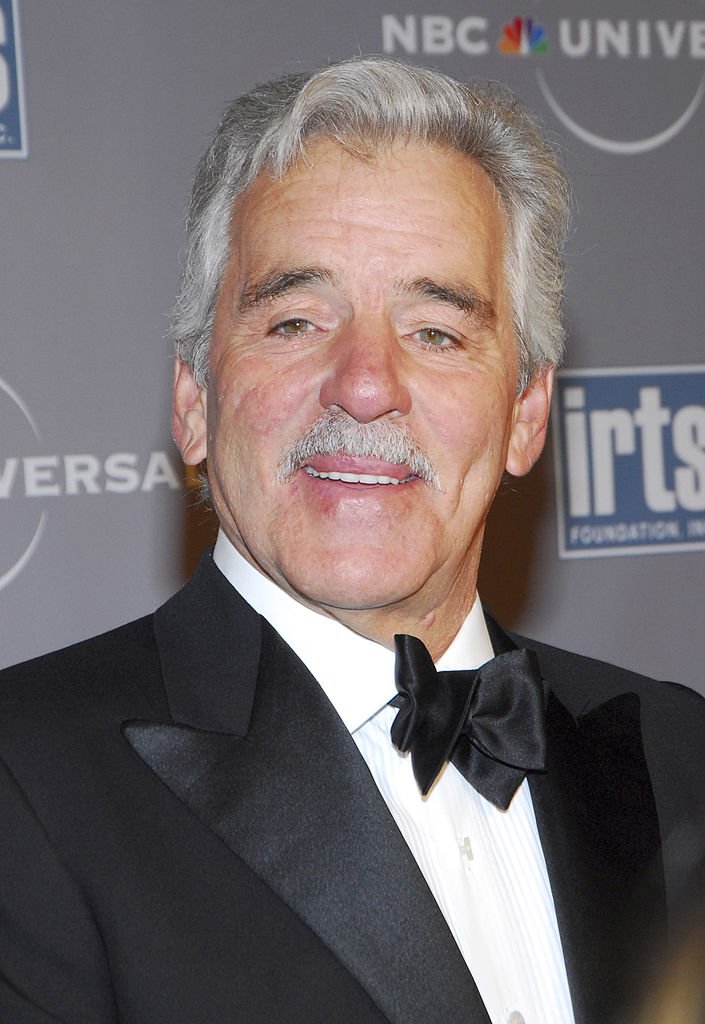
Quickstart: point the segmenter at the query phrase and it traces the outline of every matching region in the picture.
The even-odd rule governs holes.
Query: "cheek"
[[[480,386],[454,389],[447,389],[444,401],[430,404],[425,418],[428,428],[426,443],[448,488],[462,487],[466,479],[477,484],[480,477],[486,478],[486,489],[494,491],[496,477],[502,475],[510,431],[510,409],[506,389],[486,379]]]
[[[249,366],[245,363],[232,372],[232,384],[223,388],[218,397],[218,413],[219,427],[228,424],[234,433],[253,438],[266,440],[273,435],[285,432],[287,425],[292,426],[298,411],[307,404],[307,391],[312,390],[304,374],[287,373],[275,365],[263,374],[261,363],[256,376],[247,372]]]
[[[227,383],[218,391],[218,417],[221,422],[230,421],[250,435],[265,437],[292,419],[292,415],[301,405],[303,398],[299,379],[277,367],[263,368],[259,359],[259,366],[249,366],[251,360],[245,360],[236,367],[232,367],[226,377]]]
[[[462,462],[472,462],[483,449],[489,439],[486,418],[487,412],[482,403],[476,396],[464,395],[455,400],[447,391],[445,399],[429,405],[425,419],[428,426],[430,450],[435,450],[435,457],[449,465],[459,467]]]

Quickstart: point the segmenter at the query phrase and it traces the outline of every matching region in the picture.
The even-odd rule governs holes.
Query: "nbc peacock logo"
[[[533,55],[543,53],[548,50],[548,42],[544,28],[530,18],[515,17],[503,26],[502,34],[498,42],[498,50],[502,53],[509,55]]]

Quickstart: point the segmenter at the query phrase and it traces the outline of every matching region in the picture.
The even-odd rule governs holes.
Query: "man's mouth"
[[[348,483],[370,485],[397,485],[409,482],[415,477],[413,473],[401,479],[389,476],[365,473],[356,473],[337,471],[316,471],[310,464],[303,467],[307,475],[320,479],[327,479]]]
[[[304,471],[310,478],[370,487],[390,485],[398,490],[398,484],[410,485],[416,482],[423,482],[435,490],[443,489],[434,465],[406,426],[383,420],[376,420],[370,423],[360,423],[342,409],[328,408],[300,439],[284,452],[278,466],[278,478],[283,482],[290,481],[299,471]]]

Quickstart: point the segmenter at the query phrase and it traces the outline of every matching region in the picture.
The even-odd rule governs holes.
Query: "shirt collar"
[[[221,530],[218,535],[213,555],[215,564],[251,607],[266,619],[303,662],[319,683],[350,732],[354,732],[395,696],[394,671],[394,652],[352,631],[335,620],[300,603],[249,563],[234,547]],[[468,616],[448,649],[437,663],[440,669],[475,668],[494,656],[480,602],[476,599]]]

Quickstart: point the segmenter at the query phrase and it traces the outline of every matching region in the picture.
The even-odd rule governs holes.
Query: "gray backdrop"
[[[429,2],[334,4],[290,0],[284,5],[241,0],[72,1],[71,5],[24,0],[3,0],[0,27],[0,158],[0,295],[0,665],[71,642],[153,609],[181,582],[213,526],[182,489],[183,475],[169,432],[170,357],[165,318],[176,290],[185,203],[197,159],[227,102],[260,79],[354,54],[387,52],[462,76],[506,79],[539,114],[564,153],[577,193],[567,298],[569,337],[567,368],[598,372],[565,377],[552,443],[533,475],[503,488],[491,524],[480,592],[506,624],[568,647],[705,690],[705,553],[705,323],[703,177],[705,158],[705,3],[619,0],[605,8],[589,3],[529,0],[520,8],[497,0],[447,1],[440,17]],[[9,122],[19,107],[14,75],[22,56],[28,156],[22,156]],[[612,487],[613,503],[606,511],[596,496]],[[571,523],[580,539],[574,550],[564,544]],[[575,479],[589,489],[582,508]]]

